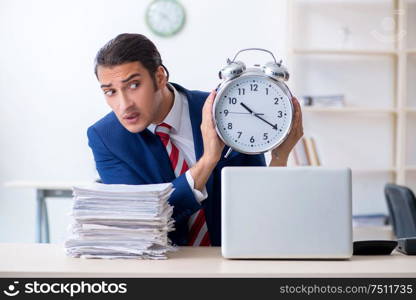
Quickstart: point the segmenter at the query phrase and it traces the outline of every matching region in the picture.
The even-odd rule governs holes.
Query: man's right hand
[[[212,91],[206,100],[202,112],[202,121],[200,126],[203,140],[203,146],[204,148],[202,157],[198,161],[190,170],[192,177],[194,180],[194,188],[202,191],[203,188],[216,165],[220,159],[225,145],[218,136],[216,131],[212,114],[213,105],[216,92]]]
[[[213,105],[216,93],[214,89],[207,98],[203,107],[202,114],[202,122],[200,126],[203,140],[204,150],[203,156],[209,161],[216,164],[220,160],[222,152],[225,146],[221,139],[218,136],[215,127],[214,121],[212,115]]]

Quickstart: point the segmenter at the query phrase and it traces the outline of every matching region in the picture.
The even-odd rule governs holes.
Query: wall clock
[[[175,0],[155,0],[151,2],[146,11],[146,22],[152,32],[159,36],[166,37],[172,36],[179,32],[183,27],[185,23],[185,10],[181,3]]]

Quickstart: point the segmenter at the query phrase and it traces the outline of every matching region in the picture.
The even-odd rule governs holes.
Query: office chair
[[[416,237],[416,199],[414,193],[407,187],[389,183],[385,185],[384,191],[390,216],[394,232],[397,238],[412,237]]]

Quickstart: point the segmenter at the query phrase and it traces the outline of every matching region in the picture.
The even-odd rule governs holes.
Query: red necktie
[[[168,155],[170,159],[172,167],[174,171],[176,177],[178,177],[186,172],[189,168],[187,163],[185,160],[183,155],[175,145],[171,142],[170,135],[171,126],[165,123],[160,123],[156,128],[155,132],[160,138],[166,149]],[[201,208],[191,216],[188,223],[189,232],[188,239],[189,237],[188,246],[209,246],[210,242],[208,230],[205,217],[204,209]]]

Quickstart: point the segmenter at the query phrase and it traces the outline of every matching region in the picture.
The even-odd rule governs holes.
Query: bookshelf
[[[292,76],[289,85],[298,98],[304,95],[323,94],[345,94],[346,107],[303,107],[305,135],[309,135],[315,138],[322,165],[330,166],[350,166],[353,172],[353,198],[355,209],[354,213],[387,213],[383,191],[384,183],[391,182],[406,185],[416,192],[416,87],[413,83],[416,79],[416,0],[288,0],[288,35],[287,64]],[[348,142],[343,143],[340,135]],[[351,146],[355,142],[361,146]]]
[[[352,172],[359,173],[369,173],[386,172],[394,173],[396,172],[396,168],[392,167],[390,168],[358,168],[352,169]]]
[[[304,112],[311,113],[315,112],[316,113],[370,113],[380,113],[395,114],[399,111],[393,108],[380,108],[358,107],[303,107],[302,111]]]
[[[396,51],[381,51],[376,49],[372,50],[356,49],[305,49],[300,49],[296,48],[298,49],[293,49],[293,53],[296,54],[310,55],[314,54],[339,55],[370,55],[389,56],[393,56],[397,54]]]

